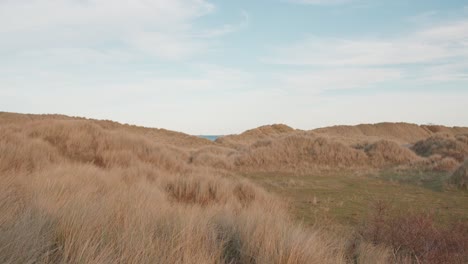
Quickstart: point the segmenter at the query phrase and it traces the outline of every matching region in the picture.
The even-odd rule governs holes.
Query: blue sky
[[[230,134],[265,124],[280,123],[303,129],[340,124],[351,124],[393,121],[468,126],[468,1],[298,0],[221,1],[193,0],[0,0],[0,111],[31,113],[56,113],[117,121],[153,127],[161,127],[193,134]]]

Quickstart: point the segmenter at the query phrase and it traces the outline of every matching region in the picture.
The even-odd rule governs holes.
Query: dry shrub
[[[460,134],[455,136],[456,140],[463,143],[468,145],[468,134]]]
[[[204,176],[192,177],[184,176],[186,177],[181,177],[165,179],[166,183],[163,184],[170,199],[180,203],[192,204],[193,203],[201,205],[208,205],[212,203],[227,203],[229,199],[236,197],[232,195],[232,189],[229,183],[223,181],[217,178]]]
[[[364,148],[366,153],[369,157],[372,163],[378,166],[387,165],[393,165],[408,164],[419,159],[412,151],[404,147],[402,147],[396,143],[392,141],[384,140],[380,140]]]
[[[456,160],[452,158],[448,157],[443,157],[445,158],[440,159],[440,161],[435,164],[437,165],[433,167],[434,170],[439,171],[451,171],[459,165],[459,162]]]
[[[460,163],[456,160],[454,158],[448,157],[443,157],[440,155],[431,155],[427,160],[429,164],[426,166],[432,170],[439,171],[453,171]]]
[[[260,140],[254,143],[245,151],[239,151],[235,158],[235,164],[238,169],[247,169],[283,171],[297,171],[305,168],[310,170],[317,168],[350,168],[354,169],[369,168],[382,168],[386,166],[410,165],[422,160],[410,150],[401,146],[394,142],[386,140],[382,140],[372,143],[363,143],[356,145],[348,146],[330,139],[322,137],[317,137],[313,134],[303,133],[295,133],[295,134],[277,138]]]
[[[449,226],[445,226],[437,225],[434,220],[434,214],[428,213],[406,212],[398,212],[391,208],[386,204],[382,202],[378,202],[374,205],[374,209],[365,223],[358,232],[361,239],[367,243],[379,246],[383,246],[392,248],[394,261],[401,261],[401,259],[411,259],[417,263],[466,263],[468,260],[468,225],[465,223],[454,223]]]
[[[235,165],[240,169],[271,170],[292,170],[303,167],[310,168],[316,166],[343,167],[351,167],[362,166],[366,161],[367,157],[363,152],[356,150],[339,143],[333,142],[321,137],[317,138],[309,135],[303,134],[301,135],[297,134],[295,135],[282,137],[269,141],[264,140],[253,144],[247,151],[243,152],[236,156]]]
[[[443,157],[449,157],[453,158],[459,162],[463,162],[468,154],[468,145],[466,142],[466,136],[462,135],[455,137],[447,135],[436,135],[417,142],[412,148],[418,155],[426,157],[437,154]]]
[[[226,169],[228,170],[233,168],[232,159],[228,158],[236,153],[236,151],[230,148],[215,146],[211,146],[209,147],[204,147],[192,152],[189,159],[189,163],[199,166],[203,166],[220,169]]]
[[[460,189],[464,190],[468,190],[468,160],[467,160],[456,170],[448,180],[448,183],[455,186]]]
[[[74,162],[91,163],[97,166],[109,168],[116,167],[128,167],[145,163],[151,164],[159,169],[174,172],[178,172],[186,170],[184,162],[188,160],[188,154],[174,147],[150,141],[144,137],[118,130],[105,130],[92,122],[81,120],[67,120],[63,121],[33,122],[32,125],[25,127],[24,132],[31,138],[44,141],[55,148],[64,157]]]
[[[247,182],[240,182],[242,183],[237,183],[233,190],[234,197],[236,197],[242,206],[247,206],[252,203],[255,199],[264,199],[265,194],[264,194],[251,184]]]
[[[183,176],[161,179],[163,188],[167,194],[170,201],[174,201],[179,203],[194,204],[205,206],[212,204],[229,204],[236,208],[248,206],[255,201],[260,202],[265,202],[270,199],[264,191],[247,182],[238,182],[234,184],[230,181],[225,179],[219,179],[219,177],[197,176],[189,175],[191,176]]]

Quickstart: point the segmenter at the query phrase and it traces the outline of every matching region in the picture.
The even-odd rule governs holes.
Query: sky
[[[229,134],[268,124],[283,123],[302,130],[332,125],[387,122],[431,123],[452,126],[468,126],[468,1],[446,0],[235,0],[0,0],[0,111],[27,113],[57,113],[174,130],[192,134]]]

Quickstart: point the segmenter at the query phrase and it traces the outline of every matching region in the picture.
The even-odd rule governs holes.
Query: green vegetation
[[[340,172],[334,173],[328,172],[298,176],[293,174],[279,173],[251,173],[242,175],[258,183],[268,190],[290,199],[292,206],[291,210],[299,220],[309,224],[313,224],[319,221],[330,220],[345,226],[354,226],[360,223],[367,215],[372,204],[377,201],[385,201],[402,210],[409,209],[416,211],[433,211],[437,216],[437,220],[443,223],[458,221],[468,221],[468,193],[462,191],[441,189],[442,179],[435,180],[437,174],[428,174],[428,180],[423,179],[422,184],[415,181],[410,180],[414,175],[399,173],[391,174],[387,171],[377,176],[370,174],[358,174],[351,172]]]

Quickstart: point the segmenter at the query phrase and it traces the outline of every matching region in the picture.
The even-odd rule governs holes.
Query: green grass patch
[[[435,191],[444,191],[446,184],[446,180],[449,178],[450,174],[446,172],[442,172],[411,170],[403,170],[401,171],[393,169],[389,169],[381,172],[377,174],[376,178],[378,178],[389,181],[418,186],[429,189]]]
[[[385,201],[395,207],[403,210],[430,211],[435,213],[438,220],[441,224],[456,221],[468,221],[468,193],[454,190],[446,190],[440,188],[442,183],[433,176],[432,180],[426,181],[421,185],[419,180],[411,183],[411,175],[395,175],[385,174],[378,176],[361,175],[343,172],[313,174],[300,176],[292,174],[280,173],[245,173],[243,176],[261,185],[267,189],[290,201],[292,211],[299,220],[309,224],[313,224],[319,221],[329,220],[345,226],[354,226],[360,223],[366,217],[371,205],[376,201]]]

